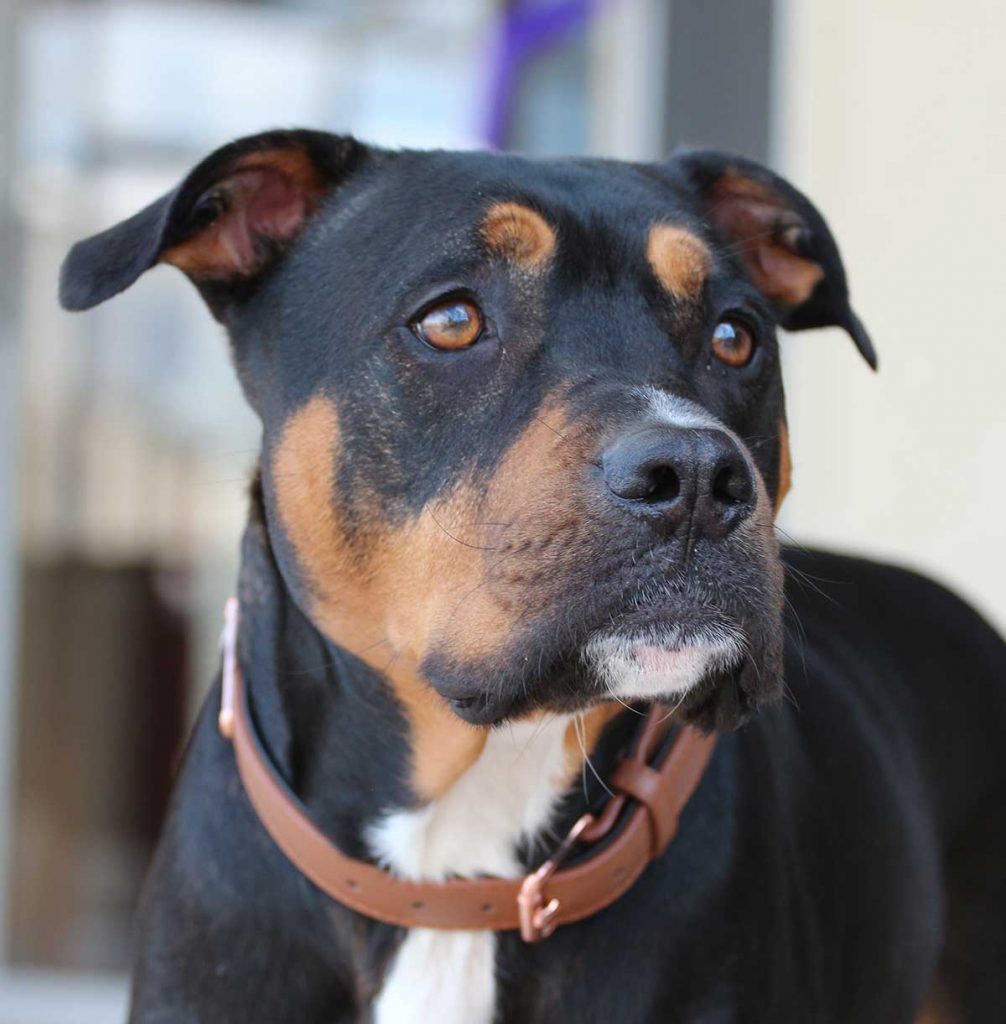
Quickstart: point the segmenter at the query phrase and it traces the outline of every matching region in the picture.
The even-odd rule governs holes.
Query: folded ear
[[[867,362],[875,369],[878,362],[870,338],[849,303],[847,281],[838,248],[822,216],[807,198],[777,175],[750,160],[715,151],[685,150],[671,156],[669,167],[676,180],[695,196],[701,215],[714,227],[756,286],[775,307],[780,325],[790,330],[839,325],[846,330]]]
[[[197,166],[177,188],[125,221],[72,247],[63,264],[60,279],[60,301],[67,310],[88,309],[127,288],[144,272],[161,261],[180,267],[197,285],[218,317],[228,301],[248,292],[319,208],[329,192],[361,163],[368,150],[352,138],[305,130],[271,131],[238,140],[219,149]]]

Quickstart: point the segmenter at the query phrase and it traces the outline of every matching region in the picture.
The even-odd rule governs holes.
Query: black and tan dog
[[[61,281],[64,306],[82,310],[111,297],[161,261],[183,269],[229,332],[237,375],[263,426],[261,466],[242,554],[240,659],[262,742],[315,821],[346,853],[409,877],[519,876],[539,863],[585,807],[605,801],[604,782],[649,701],[670,701],[681,720],[723,733],[673,844],[615,904],[533,946],[511,932],[407,930],[367,919],[323,896],[276,848],[251,809],[211,709],[197,726],[146,894],[131,1020],[151,1024],[251,1022],[827,1022],[994,1021],[1006,1014],[1006,656],[1002,642],[975,614],[939,587],[899,570],[823,554],[778,552],[772,521],[790,481],[777,329],[842,325],[871,364],[872,345],[850,308],[839,252],[821,216],[799,192],[763,168],[719,153],[685,152],[662,165],[379,150],[323,133],[284,130],[238,141],[209,156],[172,194],[70,252]]]

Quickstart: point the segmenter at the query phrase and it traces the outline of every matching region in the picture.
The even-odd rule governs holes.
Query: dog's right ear
[[[684,149],[673,154],[667,165],[675,177],[695,198],[698,209],[776,312],[779,324],[792,331],[836,325],[845,329],[868,364],[875,370],[878,362],[870,337],[851,306],[845,271],[836,243],[821,213],[801,192],[767,168],[745,158],[717,151]]]
[[[179,186],[127,220],[72,247],[63,264],[60,277],[60,302],[68,310],[86,310],[121,292],[155,264],[163,262],[177,266],[193,280],[219,319],[229,303],[247,294],[295,238],[331,190],[362,164],[369,151],[353,138],[306,130],[268,132],[240,139],[216,151],[196,167]]]

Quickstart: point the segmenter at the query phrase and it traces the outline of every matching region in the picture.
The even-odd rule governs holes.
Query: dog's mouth
[[[657,701],[668,704],[681,719],[708,729],[733,729],[750,717],[761,702],[775,696],[781,686],[781,618],[775,602],[719,601],[704,588],[639,588],[626,599],[624,593],[615,607],[601,596],[582,597],[562,603],[519,638],[494,666],[460,672],[447,663],[428,664],[430,679],[460,717],[473,724],[490,725],[540,709],[569,713],[611,700],[629,704]]]
[[[747,637],[738,626],[724,622],[695,629],[685,629],[678,624],[656,625],[641,629],[622,629],[599,631],[586,645],[582,657],[587,668],[600,682],[606,694],[627,702],[644,700],[681,701],[710,674],[730,671],[742,661],[747,649]]]

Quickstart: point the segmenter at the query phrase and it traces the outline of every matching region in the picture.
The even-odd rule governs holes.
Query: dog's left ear
[[[215,315],[223,320],[226,310],[249,295],[283,255],[335,188],[365,162],[369,149],[351,137],[300,129],[265,132],[226,144],[201,162],[177,187],[135,215],[101,233],[76,244],[65,259],[60,276],[60,300],[66,310],[87,310],[124,290],[153,265],[166,262],[179,268],[195,283]]]
[[[836,325],[845,329],[871,367],[876,369],[877,357],[869,336],[850,305],[845,272],[836,243],[819,211],[799,191],[763,166],[743,158],[715,151],[685,150],[672,154],[668,167],[675,180],[695,197],[701,216],[710,223],[742,265],[752,281],[775,308],[779,323],[789,331]]]

